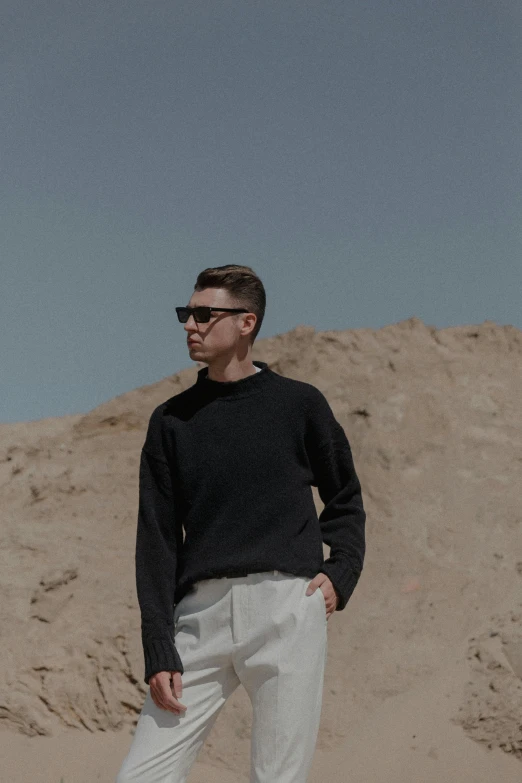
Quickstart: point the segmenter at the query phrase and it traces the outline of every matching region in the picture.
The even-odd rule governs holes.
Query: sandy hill
[[[348,607],[328,621],[328,657],[321,724],[311,783],[327,778],[332,783],[420,783],[448,779],[462,783],[521,780],[522,756],[522,330],[489,322],[437,330],[413,318],[383,328],[319,332],[308,326],[256,342],[253,358],[266,360],[275,372],[313,383],[326,394],[351,443],[368,513],[366,567]],[[198,365],[110,400],[89,413],[0,426],[1,567],[0,572],[0,752],[5,783],[111,782],[127,750],[145,691],[133,567],[139,454],[149,415],[157,404],[194,383]],[[245,692],[240,688],[228,701],[196,763],[190,781],[245,781],[248,776],[251,708]]]

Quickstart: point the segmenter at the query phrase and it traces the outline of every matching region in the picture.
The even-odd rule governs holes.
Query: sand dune
[[[351,443],[367,506],[367,557],[363,574],[348,606],[328,621],[328,657],[320,731],[310,783],[392,783],[427,782],[489,783],[494,775],[505,783],[518,781],[522,772],[522,418],[522,331],[490,322],[438,330],[412,318],[384,328],[318,332],[308,325],[256,343],[253,358],[264,359],[274,371],[315,384],[326,394]],[[139,454],[149,414],[157,404],[194,383],[197,365],[115,398],[84,415],[0,425],[1,566],[0,571],[0,752],[4,783],[71,783],[112,782],[125,753],[146,691],[133,572]],[[227,702],[192,771],[189,783],[248,780],[251,707],[241,688]]]

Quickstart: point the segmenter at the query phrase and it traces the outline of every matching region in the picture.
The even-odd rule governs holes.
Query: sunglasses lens
[[[210,321],[210,308],[206,307],[198,307],[200,308],[195,308],[194,313],[195,321],[203,323]]]
[[[176,310],[179,322],[183,323],[187,322],[192,311],[195,321],[199,323],[206,323],[210,321],[211,310],[207,307],[198,307],[191,310],[186,307],[177,307]]]

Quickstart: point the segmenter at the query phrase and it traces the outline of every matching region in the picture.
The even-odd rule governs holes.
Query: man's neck
[[[255,366],[250,359],[249,365],[245,369],[244,364],[234,366],[228,365],[223,371],[210,365],[208,367],[208,379],[218,382],[228,382],[240,380],[256,373],[257,371]]]
[[[233,398],[248,396],[255,394],[265,389],[271,382],[273,375],[269,369],[267,363],[261,360],[256,360],[255,364],[253,364],[254,372],[243,375],[232,380],[218,381],[212,378],[208,375],[209,367],[205,366],[198,371],[196,386],[197,391],[208,397]]]

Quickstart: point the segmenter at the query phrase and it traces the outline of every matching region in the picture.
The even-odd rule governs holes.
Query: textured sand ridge
[[[266,360],[276,372],[313,383],[326,394],[351,443],[367,506],[367,557],[364,572],[348,606],[329,620],[329,648],[320,731],[310,783],[321,780],[373,782],[438,781],[449,775],[460,783],[490,781],[492,773],[511,783],[522,774],[522,407],[522,331],[490,322],[436,330],[415,317],[384,328],[321,332],[302,325],[286,334],[256,342],[253,358]],[[146,691],[133,572],[139,455],[149,414],[157,404],[193,384],[199,364],[150,385],[122,394],[84,415],[0,425],[1,546],[0,551],[0,747],[7,783],[112,781],[127,748]],[[202,751],[189,780],[235,781],[248,779],[251,711],[247,695],[241,688],[227,702]]]

